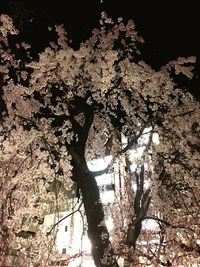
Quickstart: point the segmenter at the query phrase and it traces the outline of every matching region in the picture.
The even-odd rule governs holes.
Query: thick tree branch
[[[74,132],[77,133],[79,138],[81,137],[82,132],[82,128],[79,123],[75,120],[73,113],[73,110],[70,106],[69,108],[69,112],[70,114],[69,119],[72,125]]]
[[[89,171],[93,174],[92,175],[96,177],[96,176],[100,176],[108,172],[109,166],[109,164],[107,167],[101,170],[97,171]]]
[[[82,105],[80,111],[81,112],[77,114],[77,106],[76,104],[73,108],[72,105],[69,108],[69,112],[70,114],[69,119],[72,124],[73,128],[75,132],[78,136],[78,143],[83,147],[85,147],[87,140],[90,128],[93,122],[94,116],[94,114],[93,107],[89,105],[85,102],[83,102],[87,100],[85,99],[81,99],[79,104]],[[80,114],[84,114],[84,120],[85,118],[84,125],[82,126],[75,120],[74,116]]]
[[[86,104],[86,109],[84,113],[85,117],[85,122],[83,127],[83,131],[81,136],[81,140],[82,144],[86,145],[87,140],[90,128],[93,122],[94,116],[94,112],[92,107]]]

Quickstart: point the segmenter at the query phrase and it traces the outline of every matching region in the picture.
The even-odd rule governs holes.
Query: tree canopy
[[[94,29],[89,39],[82,43],[78,49],[72,48],[69,38],[61,25],[55,25],[55,31],[59,37],[34,58],[31,54],[31,45],[24,42],[18,43],[15,38],[18,32],[9,16],[1,14],[0,37],[1,66],[0,83],[1,122],[0,126],[1,222],[1,253],[2,263],[9,250],[14,247],[21,261],[41,264],[51,258],[51,245],[54,237],[46,233],[41,225],[34,236],[30,234],[27,238],[20,236],[21,231],[27,231],[31,222],[37,225],[51,204],[54,210],[59,210],[63,203],[67,203],[67,193],[75,182],[79,187],[87,219],[88,233],[92,246],[92,253],[96,266],[119,266],[118,260],[121,256],[124,260],[124,266],[144,266],[150,262],[167,266],[184,261],[197,263],[199,254],[199,173],[200,127],[199,123],[200,113],[199,102],[188,92],[180,88],[173,77],[183,75],[192,80],[192,73],[195,57],[179,58],[155,70],[143,61],[138,47],[143,41],[136,31],[133,20],[125,22],[121,17],[115,22],[103,12],[99,29]],[[117,197],[113,207],[113,215],[115,234],[111,241],[109,232],[104,222],[104,212],[94,173],[89,170],[87,162],[98,157],[105,157],[106,147],[102,139],[102,132],[107,132],[110,137],[110,153],[114,159],[106,171],[111,171],[113,163],[124,157],[137,166],[138,170],[134,171],[124,168],[125,190]],[[142,222],[148,219],[156,220],[160,228],[159,232],[149,234],[142,228]],[[142,156],[137,160],[130,156],[140,146],[145,147]],[[149,245],[156,235],[159,241],[153,248]],[[144,189],[144,179],[149,181],[149,189]],[[122,135],[127,141],[124,147],[121,142]],[[155,134],[159,140],[159,145],[154,142]],[[133,237],[128,239],[130,231]],[[146,241],[146,245],[142,246],[142,241]]]

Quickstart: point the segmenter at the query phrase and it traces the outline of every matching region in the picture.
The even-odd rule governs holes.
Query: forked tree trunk
[[[104,213],[102,203],[101,204],[99,189],[96,182],[95,178],[89,170],[84,156],[78,155],[74,150],[72,154],[73,170],[74,177],[81,191],[84,206],[88,225],[88,236],[91,242],[92,248],[92,254],[96,267],[117,267],[119,266],[116,259],[111,243],[109,239],[109,233],[104,221]]]

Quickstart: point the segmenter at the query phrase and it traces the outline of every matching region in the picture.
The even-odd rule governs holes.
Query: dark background
[[[200,80],[199,76],[200,70],[200,29],[200,10],[198,7],[198,1],[166,1],[162,0],[158,1],[148,0],[103,0],[102,4],[99,0],[48,0],[0,0],[0,13],[7,13],[11,15],[20,29],[22,38],[31,43],[34,51],[39,52],[47,45],[53,36],[48,32],[47,27],[63,23],[69,36],[73,41],[74,47],[78,47],[79,44],[90,36],[91,31],[94,27],[98,27],[101,12],[104,11],[113,18],[122,17],[126,20],[132,18],[136,25],[136,29],[141,36],[145,39],[145,43],[142,48],[142,53],[145,61],[155,68],[159,68],[163,64],[180,56],[197,56],[197,63],[194,72],[194,79],[190,82],[185,79],[181,81],[183,87],[188,88],[198,99],[200,95],[200,88],[199,90]]]

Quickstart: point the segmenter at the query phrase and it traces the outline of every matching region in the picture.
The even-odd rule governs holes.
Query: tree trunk
[[[5,226],[1,221],[0,226],[0,267],[2,266],[6,266],[6,257],[8,253],[8,247],[9,249],[8,242],[8,230],[7,226]]]
[[[81,191],[84,206],[87,219],[88,227],[88,236],[91,242],[92,248],[92,255],[94,259],[95,265],[98,267],[118,267],[118,263],[117,263],[111,243],[109,239],[109,233],[104,221],[104,215],[103,206],[101,202],[100,197],[99,189],[96,182],[95,178],[89,170],[84,156],[81,156],[82,153],[76,154],[73,148],[73,153],[71,150],[73,170],[74,179],[77,183]]]

